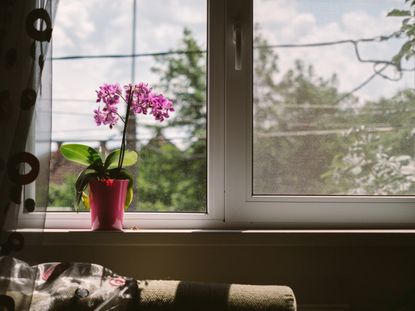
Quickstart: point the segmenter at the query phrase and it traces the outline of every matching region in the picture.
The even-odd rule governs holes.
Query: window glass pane
[[[413,195],[415,191],[415,122],[414,65],[413,58],[408,61],[398,54],[408,37],[404,34],[398,35],[405,17],[386,16],[392,9],[409,10],[409,5],[403,1],[385,0],[334,1],[330,0],[254,0],[254,65],[253,144],[253,194],[274,195]]]
[[[206,154],[206,94],[207,6],[206,0],[186,0],[176,1],[156,0],[148,1],[136,0],[135,50],[133,42],[133,0],[123,1],[99,0],[90,1],[76,0],[66,0],[60,2],[54,29],[53,54],[54,58],[53,93],[53,114],[52,155],[49,204],[50,210],[57,210],[63,207],[72,210],[74,193],[73,185],[77,175],[82,168],[65,160],[57,151],[59,144],[71,142],[87,144],[106,153],[121,146],[122,124],[111,129],[106,126],[95,126],[93,111],[97,108],[95,90],[104,83],[118,83],[122,86],[132,81],[149,83],[157,93],[162,93],[173,101],[176,110],[168,120],[162,123],[156,122],[147,116],[140,116],[135,119],[136,127],[128,130],[127,137],[128,146],[137,150],[140,162],[130,171],[135,177],[134,200],[128,211],[147,211],[204,212],[206,208],[207,159]]]

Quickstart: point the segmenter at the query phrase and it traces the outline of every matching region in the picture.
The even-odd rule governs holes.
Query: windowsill
[[[249,246],[270,247],[274,246],[283,247],[313,247],[324,246],[328,247],[345,246],[353,247],[376,246],[415,246],[415,230],[295,230],[154,230],[146,229],[118,231],[93,231],[77,229],[46,229],[42,231],[36,231],[29,229],[18,230],[25,235],[27,244],[58,245],[86,245],[149,246]]]

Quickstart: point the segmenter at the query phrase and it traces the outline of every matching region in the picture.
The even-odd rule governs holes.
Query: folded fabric
[[[226,284],[189,282],[179,281],[152,280],[150,281],[143,281],[139,283],[140,306],[140,310],[156,311],[160,310],[201,311],[270,311],[296,311],[296,305],[295,297],[291,288],[284,286],[277,286]]]
[[[11,298],[15,308],[8,307],[8,311],[16,310],[45,311],[67,311],[99,310],[103,311],[112,310],[137,310],[137,305],[139,301],[137,280],[117,275],[110,270],[100,265],[85,263],[46,263],[33,266],[11,257],[0,257],[0,306],[9,304]]]
[[[99,311],[120,310],[140,310],[155,311],[159,310],[196,311],[210,310],[215,311],[296,311],[295,297],[291,289],[285,286],[269,286],[226,284],[204,283],[158,280],[138,281],[131,278],[121,276],[102,266],[96,264],[82,263],[47,263],[31,266],[24,262],[11,257],[0,257],[0,307],[5,306],[6,310],[53,311],[61,311],[70,310],[74,311],[93,310]]]

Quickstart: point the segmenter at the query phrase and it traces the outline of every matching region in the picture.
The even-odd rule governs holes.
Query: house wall
[[[258,284],[284,284],[292,287],[303,310],[323,310],[327,311],[350,310],[366,311],[371,310],[415,310],[415,233],[374,234],[350,233],[256,233],[250,234],[234,232],[198,233],[118,233],[109,234],[85,232],[75,233],[45,233],[42,239],[37,238],[26,246],[20,256],[32,263],[51,261],[67,261],[94,262],[105,266],[120,274],[140,279],[173,279],[195,281]],[[405,296],[408,301],[405,309],[394,309],[390,307],[398,302]],[[310,305],[331,305],[331,308],[323,308],[309,309]]]

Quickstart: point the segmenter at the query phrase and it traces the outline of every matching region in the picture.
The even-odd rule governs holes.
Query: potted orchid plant
[[[174,109],[171,101],[161,94],[157,94],[145,83],[125,85],[122,89],[118,84],[103,84],[97,91],[97,102],[104,105],[94,110],[94,118],[97,126],[106,125],[112,129],[120,120],[124,123],[120,148],[113,151],[104,158],[101,154],[92,147],[80,144],[65,144],[60,147],[60,151],[65,158],[86,167],[80,173],[75,184],[75,209],[78,210],[81,201],[91,209],[91,222],[92,230],[122,230],[124,210],[131,204],[133,197],[133,178],[125,168],[133,165],[137,162],[138,154],[134,151],[126,150],[126,132],[130,114],[138,115],[142,114],[152,116],[155,120],[163,122]],[[125,118],[121,116],[118,110],[121,100],[126,104]]]

